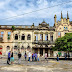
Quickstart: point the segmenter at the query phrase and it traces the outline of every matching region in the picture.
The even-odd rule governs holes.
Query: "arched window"
[[[23,34],[22,33],[21,40],[25,40],[25,35]]]
[[[24,50],[24,46],[23,46],[20,48]]]
[[[64,28],[65,30],[65,27]]]
[[[10,46],[7,46],[7,50],[10,50]]]
[[[29,34],[28,33],[27,40],[31,40],[31,35]]]
[[[29,45],[27,48],[28,51],[31,51],[29,50],[31,49]]]
[[[58,32],[58,38],[61,37],[61,32]]]
[[[14,49],[18,49],[18,47],[16,46],[14,46]]]
[[[18,36],[19,35],[15,34],[15,40],[18,40]]]

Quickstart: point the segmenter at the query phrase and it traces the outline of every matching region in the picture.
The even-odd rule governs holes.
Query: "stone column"
[[[50,32],[48,35],[48,40],[50,40]]]
[[[35,33],[33,38],[34,38],[35,41]]]
[[[3,42],[7,42],[7,38],[8,34],[7,36],[7,31],[4,31],[3,38]]]
[[[11,31],[11,35],[10,39],[11,37],[11,42],[13,42],[14,41],[13,34]]]
[[[45,49],[43,49],[43,56],[45,56]]]
[[[38,34],[38,40],[40,40],[40,34]]]
[[[25,36],[25,41],[27,41],[27,33]]]
[[[48,49],[48,57],[50,57],[50,49]]]
[[[45,34],[43,34],[43,42],[45,39]]]

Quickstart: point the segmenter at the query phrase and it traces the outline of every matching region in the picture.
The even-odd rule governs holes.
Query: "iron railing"
[[[37,40],[31,43],[33,44],[37,44],[42,45],[40,44],[45,45],[54,44],[54,41],[45,40],[41,41],[43,40]]]

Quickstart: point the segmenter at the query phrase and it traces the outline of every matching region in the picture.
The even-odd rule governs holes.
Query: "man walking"
[[[21,53],[19,51],[18,56],[18,62],[20,65],[21,61]]]
[[[31,53],[29,51],[28,57],[29,57],[28,61],[30,61]]]
[[[25,52],[25,56],[24,54],[25,58],[25,62],[27,58],[26,50]]]

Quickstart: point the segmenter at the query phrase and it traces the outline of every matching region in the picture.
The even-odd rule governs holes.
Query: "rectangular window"
[[[47,42],[48,38],[48,34],[45,34],[45,39]]]
[[[3,38],[3,36],[4,32],[1,32],[0,37]]]
[[[61,32],[58,32],[58,38],[61,37]]]
[[[7,39],[10,40],[11,32],[8,32],[8,36]]]
[[[35,41],[39,40],[38,39],[38,34],[35,34]]]
[[[43,40],[43,34],[40,34],[40,40],[44,41]]]
[[[50,38],[51,41],[53,41],[53,35],[51,35]]]

